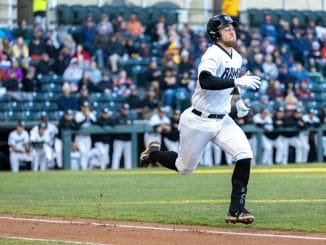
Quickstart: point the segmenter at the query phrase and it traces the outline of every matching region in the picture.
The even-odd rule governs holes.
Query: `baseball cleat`
[[[234,224],[236,223],[251,224],[255,221],[255,217],[246,209],[244,208],[242,212],[230,213],[229,211],[225,218],[225,222]]]
[[[159,151],[160,149],[160,143],[156,141],[152,141],[154,142],[151,142],[148,146],[140,155],[140,161],[141,165],[146,165],[151,163],[150,159],[149,158],[151,152],[155,151]]]

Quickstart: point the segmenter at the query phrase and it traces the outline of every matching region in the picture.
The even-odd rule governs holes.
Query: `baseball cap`
[[[109,113],[111,111],[107,108],[103,108],[102,111],[102,113]]]
[[[124,109],[129,109],[130,108],[129,104],[125,103],[124,103],[121,108]]]
[[[19,120],[17,123],[17,126],[25,127],[25,125],[26,125],[24,121]]]
[[[68,115],[72,115],[73,113],[71,109],[69,109],[65,111],[65,114]]]
[[[82,104],[82,106],[87,107],[91,106],[90,105],[88,101],[83,101]]]
[[[41,124],[40,122],[39,126],[38,124],[39,128],[45,128],[43,129],[47,128],[47,125],[46,124],[42,122]]]

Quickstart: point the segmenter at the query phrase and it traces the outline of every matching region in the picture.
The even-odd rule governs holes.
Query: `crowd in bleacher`
[[[60,120],[70,114],[77,125],[66,124],[74,129],[98,123],[100,117],[106,113],[113,118],[109,125],[117,123],[127,124],[134,120],[147,120],[163,111],[170,119],[161,124],[170,124],[174,114],[184,110],[190,103],[190,99],[197,79],[196,68],[202,54],[210,44],[204,25],[202,30],[194,31],[186,22],[180,29],[178,23],[167,24],[166,15],[161,15],[156,22],[145,26],[138,18],[137,14],[131,13],[128,19],[120,13],[113,17],[103,14],[97,24],[92,16],[88,16],[80,27],[74,32],[75,27],[50,25],[45,30],[40,23],[29,24],[24,20],[13,30],[0,29],[0,60],[1,100],[9,105],[0,111],[0,119],[20,121],[37,121],[44,115],[40,112],[45,110],[50,121],[55,121],[60,130]],[[246,120],[261,126],[272,125],[276,111],[282,108],[286,117],[292,117],[298,110],[303,115],[313,112],[321,124],[325,122],[324,110],[326,103],[326,85],[322,77],[326,75],[326,34],[325,23],[299,23],[295,15],[289,23],[280,17],[276,25],[272,23],[272,17],[266,14],[265,21],[259,28],[247,28],[241,23],[237,31],[238,39],[237,47],[244,60],[243,72],[247,70],[263,79],[262,85],[259,91],[241,91],[246,103],[252,107],[252,118]],[[80,152],[81,170],[90,168],[91,157],[87,155],[95,144],[90,137],[81,136],[72,148],[72,153]],[[131,146],[129,137],[116,140],[113,151],[120,149],[118,155],[114,155],[112,167],[117,168],[123,149],[129,149],[124,156],[125,166],[130,167]],[[94,158],[101,158],[96,165],[104,170],[110,161],[99,154],[93,154]],[[100,142],[104,143],[97,150],[108,155],[110,142]],[[262,163],[272,164],[270,148]],[[8,112],[14,106],[23,105],[19,110]],[[296,162],[306,162],[308,157],[302,156]],[[128,115],[121,121],[124,109],[128,109]],[[219,164],[221,159],[214,159],[207,162]],[[265,120],[264,112],[268,114],[272,121]],[[61,160],[56,160],[58,166],[62,167]],[[117,141],[130,143],[123,146]],[[286,164],[287,160],[275,160]],[[307,119],[306,124],[315,124]],[[37,128],[43,128],[40,122]]]

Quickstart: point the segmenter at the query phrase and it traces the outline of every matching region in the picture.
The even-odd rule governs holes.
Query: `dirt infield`
[[[326,244],[326,234],[291,232],[268,231],[256,230],[248,227],[232,229],[198,226],[169,225],[135,222],[104,221],[85,219],[71,219],[47,217],[8,215],[0,215],[0,237],[12,237],[31,240],[51,241],[78,242],[93,244],[131,244],[136,245],[140,244],[144,245],[149,244],[185,244],[189,245],[208,244],[292,244],[298,245],[305,244]]]

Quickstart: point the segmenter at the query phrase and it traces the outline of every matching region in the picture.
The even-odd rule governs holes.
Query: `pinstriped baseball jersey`
[[[209,47],[202,57],[201,61],[198,68],[198,75],[204,70],[210,72],[214,76],[226,79],[232,79],[240,77],[240,71],[242,62],[242,58],[236,50],[232,49],[232,54],[230,55],[221,47],[217,45],[213,45]],[[231,101],[232,95],[231,95],[233,88],[231,88],[220,90],[208,90],[202,89],[197,79],[197,83],[195,91],[192,97],[192,105],[197,109],[204,112],[218,114],[228,114],[231,109]]]

